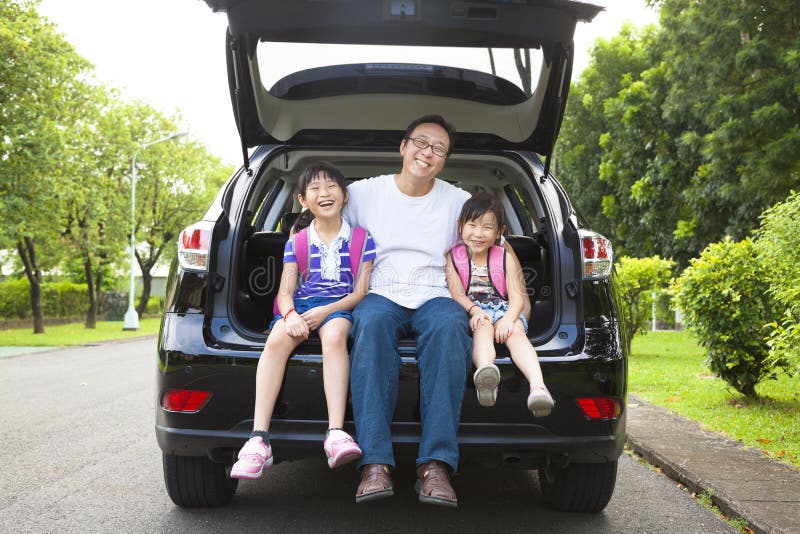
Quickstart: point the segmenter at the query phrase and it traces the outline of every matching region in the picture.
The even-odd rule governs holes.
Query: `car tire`
[[[169,496],[176,505],[183,507],[215,507],[222,506],[230,502],[237,488],[238,480],[229,478],[224,464],[215,462],[206,457],[188,456],[180,456],[163,453],[163,468],[165,483]]]
[[[561,511],[571,512],[594,513],[602,511],[608,503],[614,491],[618,464],[616,460],[611,462],[601,463],[574,463],[562,468],[552,466],[539,470],[539,478],[541,491],[546,503],[555,509]]]

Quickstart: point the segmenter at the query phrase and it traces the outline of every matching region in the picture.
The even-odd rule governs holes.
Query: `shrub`
[[[47,282],[42,284],[41,300],[43,315],[47,317],[74,317],[84,315],[88,309],[86,284],[77,284],[69,282]],[[8,319],[26,319],[32,316],[30,297],[30,284],[26,278],[0,282],[0,317]]]
[[[706,351],[707,362],[711,370],[735,389],[746,396],[756,397],[755,384],[767,378],[774,377],[785,364],[782,360],[767,362],[768,348],[764,338],[770,331],[769,324],[779,315],[775,300],[769,291],[768,274],[757,258],[754,243],[749,238],[737,243],[727,238],[720,242],[709,245],[698,258],[693,259],[675,283],[673,291],[679,308],[684,312],[688,330],[695,335]]]
[[[163,298],[156,296],[151,296],[148,300],[146,308],[145,313],[149,315],[158,315],[162,313],[163,307]]]
[[[674,265],[673,261],[656,256],[643,258],[620,257],[616,267],[617,279],[621,296],[626,308],[623,315],[628,334],[627,342],[629,351],[631,340],[637,332],[646,332],[645,327],[650,320],[652,308],[652,291],[662,289],[668,282]]]
[[[7,280],[0,283],[0,317],[8,319],[16,318],[23,319],[29,318],[32,314],[30,296],[30,285],[27,279],[22,278],[13,280]]]
[[[762,224],[757,233],[755,244],[760,261],[768,267],[766,274],[772,293],[782,306],[783,313],[781,319],[773,324],[774,330],[768,342],[771,350],[770,357],[772,361],[787,360],[796,372],[800,372],[800,302],[800,193],[793,192],[785,202],[776,205],[762,214]]]
[[[48,317],[71,317],[85,315],[88,309],[87,285],[70,282],[50,282],[42,284],[42,300],[43,314]]]

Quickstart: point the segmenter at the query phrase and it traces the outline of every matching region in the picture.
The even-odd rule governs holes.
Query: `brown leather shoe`
[[[390,466],[383,464],[367,464],[362,468],[361,475],[361,480],[357,490],[355,499],[356,503],[362,503],[389,497],[394,495],[393,486],[390,474]]]
[[[424,503],[452,507],[457,507],[457,498],[455,492],[452,487],[449,474],[450,467],[446,464],[442,462],[434,460],[421,465],[417,470],[418,478],[415,488],[419,496],[419,500]]]

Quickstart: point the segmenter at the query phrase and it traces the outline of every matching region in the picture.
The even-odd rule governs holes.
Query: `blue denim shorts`
[[[295,310],[299,315],[312,308],[323,306],[336,301],[340,300],[345,297],[311,297],[303,299],[298,299],[294,301]],[[353,318],[352,311],[346,310],[340,310],[331,314],[322,321],[319,327],[311,332],[317,332],[322,326],[333,318],[342,317],[353,323]],[[280,314],[276,314],[270,323],[268,328],[271,330],[275,323],[284,317]]]
[[[497,322],[500,318],[504,316],[508,310],[508,302],[504,301],[502,301],[495,303],[475,303],[491,317],[493,324]],[[520,313],[519,320],[526,335],[528,331],[528,323],[524,316]]]

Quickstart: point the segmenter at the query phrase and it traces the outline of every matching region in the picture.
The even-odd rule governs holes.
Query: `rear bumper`
[[[627,362],[618,343],[617,329],[606,327],[587,328],[584,352],[569,356],[539,358],[545,379],[557,403],[550,417],[535,420],[524,406],[528,391],[527,383],[508,358],[498,358],[502,378],[497,405],[491,409],[478,406],[473,385],[468,378],[462,410],[459,438],[462,465],[474,462],[489,466],[508,465],[526,468],[538,468],[549,462],[603,462],[617,460],[625,445],[626,387]],[[155,432],[159,446],[166,453],[185,456],[207,456],[218,461],[230,461],[249,435],[252,426],[255,374],[259,353],[254,350],[217,349],[206,345],[203,333],[202,316],[166,314],[159,344]],[[311,346],[290,360],[269,433],[278,461],[322,456],[322,442],[327,426],[320,357]],[[395,454],[416,456],[420,435],[418,396],[418,375],[414,358],[405,358],[400,375],[400,393],[392,431]],[[160,397],[170,388],[204,389],[213,393],[210,401],[198,414],[168,413],[160,407]],[[587,420],[574,399],[585,396],[610,396],[616,398],[622,407],[621,415],[613,421]],[[346,428],[353,432],[352,415],[348,408]]]
[[[571,462],[599,463],[616,460],[622,452],[626,438],[623,421],[617,434],[601,436],[556,436],[540,426],[533,425],[461,424],[459,430],[459,446],[462,464],[478,464],[491,467],[502,465],[530,469],[541,468],[549,462],[564,464]],[[229,461],[250,435],[250,426],[248,422],[226,431],[183,428],[172,428],[157,424],[155,429],[159,447],[166,453],[184,456],[207,456],[216,461]],[[326,422],[293,421],[275,421],[270,428],[270,440],[278,461],[299,459],[323,455],[322,442],[327,426]],[[399,456],[416,456],[420,435],[420,426],[415,423],[396,423],[391,426],[395,453]],[[350,424],[348,430],[354,430]]]

